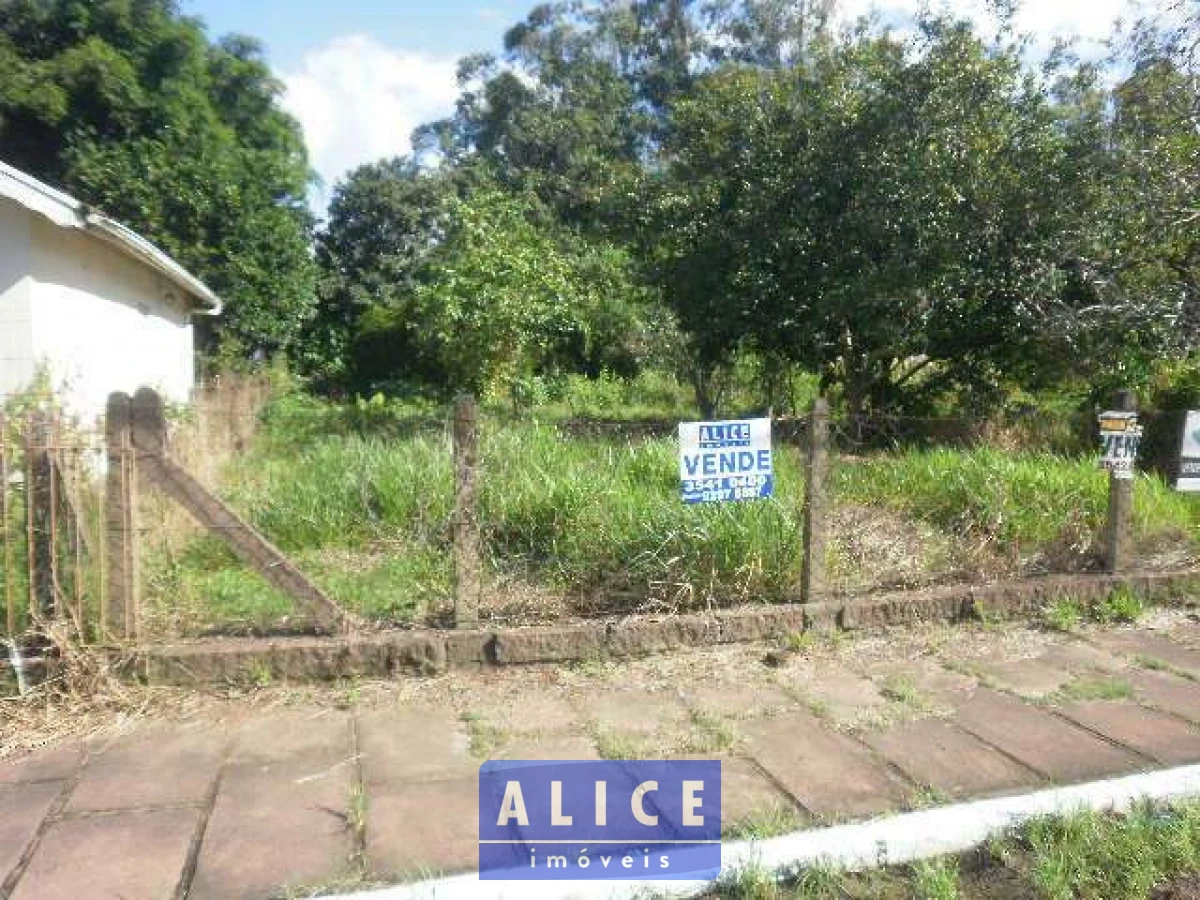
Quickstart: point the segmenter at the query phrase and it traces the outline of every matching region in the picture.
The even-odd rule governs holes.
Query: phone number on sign
[[[683,480],[683,487],[686,492],[706,492],[732,489],[736,490],[757,491],[768,483],[768,475],[748,475],[744,476],[729,476],[718,478]]]

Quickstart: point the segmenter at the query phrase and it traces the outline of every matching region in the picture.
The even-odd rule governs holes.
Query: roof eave
[[[38,180],[32,176],[0,161],[0,197],[7,197],[32,212],[39,214],[59,227],[80,229],[105,241],[157,271],[186,293],[192,301],[188,312],[210,316],[220,315],[224,304],[215,293],[168,255],[145,238],[118,222],[88,209],[80,201]]]
[[[154,269],[184,290],[196,301],[191,311],[202,315],[217,316],[221,314],[223,306],[221,299],[202,282],[187,271],[170,257],[138,234],[120,223],[95,212],[86,212],[84,216],[85,230],[110,243],[115,245]]]

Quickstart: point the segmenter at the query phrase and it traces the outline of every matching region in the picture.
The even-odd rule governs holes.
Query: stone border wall
[[[255,681],[267,676],[279,681],[329,681],[356,677],[381,678],[410,674],[432,675],[450,668],[568,662],[644,655],[676,649],[776,639],[802,631],[852,630],[933,622],[950,623],[986,617],[1011,618],[1033,615],[1057,599],[1070,598],[1085,602],[1102,599],[1119,586],[1126,586],[1147,602],[1174,606],[1200,597],[1200,569],[1181,572],[1051,576],[980,585],[956,585],[835,602],[740,607],[703,614],[637,618],[540,627],[442,631],[429,630],[395,631],[336,637],[233,638],[195,641],[148,648],[131,657],[114,652],[113,661],[130,676],[158,684],[191,685]]]

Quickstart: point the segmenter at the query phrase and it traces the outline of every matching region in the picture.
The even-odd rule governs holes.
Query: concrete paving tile
[[[617,688],[613,687],[590,692],[576,701],[581,717],[596,724],[601,729],[628,733],[651,734],[666,726],[683,721],[687,716],[687,710],[676,693],[664,691],[650,691],[639,687]]]
[[[1174,625],[1169,628],[1169,632],[1172,638],[1187,647],[1194,649],[1200,649],[1200,623],[1193,621],[1186,621]]]
[[[1076,675],[1085,674],[1089,672],[1100,672],[1110,674],[1124,671],[1131,667],[1131,662],[1128,658],[1114,654],[1078,640],[1072,640],[1065,643],[1049,647],[1037,657],[1038,660],[1059,668],[1068,670]]]
[[[866,720],[877,719],[889,706],[889,701],[881,695],[876,684],[870,679],[839,664],[826,661],[816,662],[805,659],[792,664],[780,671],[778,678],[780,686],[795,693],[802,701],[820,706],[822,716],[842,725],[853,726]]]
[[[1191,650],[1161,634],[1145,631],[1119,629],[1121,630],[1099,631],[1089,635],[1093,643],[1107,650],[1130,657],[1145,657],[1160,661],[1175,669],[1194,677],[1200,677],[1200,651]]]
[[[721,797],[722,805],[722,824],[726,828],[744,821],[749,817],[763,814],[772,810],[785,809],[793,812],[799,820],[805,819],[790,797],[779,790],[763,772],[750,760],[742,758],[731,758],[722,761]]]
[[[1000,793],[1035,784],[1040,780],[1036,774],[1022,767],[949,722],[941,719],[926,719],[896,726],[886,730],[865,733],[862,738],[881,755],[895,765],[915,782],[928,786],[954,799],[962,799]]]
[[[953,721],[965,730],[1014,757],[1030,768],[1057,782],[1068,783],[1147,769],[1147,762],[1043,710],[989,690],[981,690],[960,707]]]
[[[353,739],[350,712],[322,707],[306,707],[256,715],[234,727],[229,758],[231,763],[270,763],[295,760],[331,766],[353,755]]]
[[[40,782],[33,784],[18,784],[0,787],[0,885],[4,882],[15,867],[56,799],[63,790],[64,782]]]
[[[347,820],[354,777],[354,767],[345,765],[328,770],[307,762],[290,761],[266,764],[235,764],[226,769],[201,847],[189,900],[260,900],[281,889],[316,884],[346,870],[354,844]]]
[[[573,736],[518,736],[504,744],[488,757],[492,759],[523,760],[595,760],[599,758],[592,739],[579,735]]]
[[[478,867],[478,777],[441,781],[381,786],[371,791],[367,808],[366,853],[368,869],[388,877],[421,876],[470,871]]]
[[[911,793],[911,787],[892,773],[864,747],[849,737],[827,729],[814,717],[805,713],[795,712],[775,717],[756,720],[746,724],[744,730],[750,755],[812,813],[827,816],[859,816],[899,807]]]
[[[49,828],[12,896],[12,900],[80,900],[84,898],[120,898],[130,900],[170,900],[174,895],[200,815],[195,809],[131,811],[58,821]]]
[[[225,739],[194,727],[180,730],[151,729],[115,741],[93,751],[85,764],[79,781],[68,802],[67,812],[124,809],[160,805],[197,804],[205,799],[217,774],[224,751]]]
[[[866,670],[867,674],[881,689],[900,681],[907,682],[915,688],[919,695],[936,705],[953,706],[972,693],[978,687],[978,681],[974,677],[948,669],[936,661],[930,659],[890,660],[870,665]]]
[[[1059,708],[1059,713],[1082,725],[1164,764],[1180,764],[1200,762],[1200,733],[1177,719],[1165,714],[1144,708],[1134,703],[1097,700],[1067,704]]]
[[[804,697],[814,701],[824,709],[829,718],[842,725],[854,725],[878,713],[888,706],[888,700],[880,694],[875,684],[868,678],[845,672],[832,672],[827,675],[820,675],[806,683],[798,681],[795,685]]]
[[[84,749],[78,745],[69,745],[39,751],[0,763],[0,784],[68,779],[73,775],[83,759]]]
[[[488,698],[490,702],[486,704],[476,703],[466,711],[485,724],[508,733],[533,735],[540,734],[569,734],[581,729],[581,719],[564,691],[552,693],[540,691],[496,698]]]
[[[1145,670],[1132,670],[1125,675],[1125,679],[1133,686],[1139,699],[1159,709],[1190,720],[1194,722],[1200,722],[1200,684],[1165,672]]]
[[[700,685],[683,690],[684,701],[690,709],[712,715],[736,718],[751,718],[796,705],[795,701],[774,684],[765,683],[750,685]]]
[[[981,661],[976,663],[976,667],[984,678],[1000,687],[1028,697],[1038,698],[1046,696],[1058,690],[1073,678],[1071,672],[1064,668],[1057,667],[1037,658],[996,661]]]
[[[466,724],[450,710],[441,708],[391,707],[359,713],[357,721],[359,751],[364,780],[368,785],[460,776],[477,773],[480,761],[470,755],[470,739]]]

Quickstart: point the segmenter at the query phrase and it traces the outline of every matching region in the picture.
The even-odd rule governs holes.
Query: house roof
[[[9,199],[63,228],[79,229],[107,243],[122,253],[155,270],[193,300],[192,311],[209,315],[219,315],[223,302],[215,293],[172,258],[149,241],[124,225],[91,209],[76,199],[39,181],[26,173],[0,162],[0,197]]]

